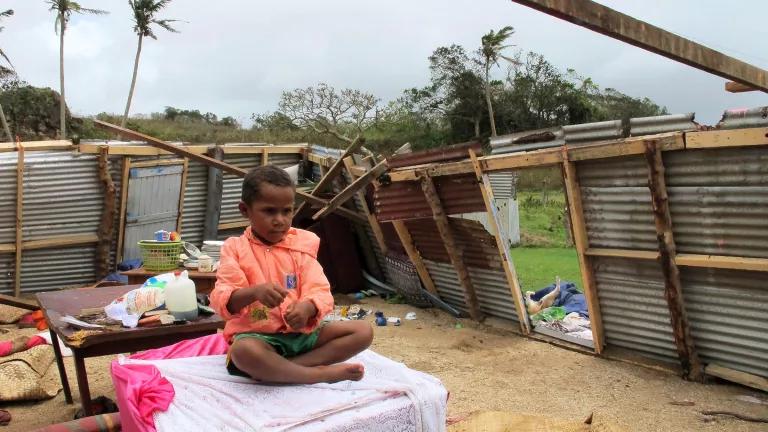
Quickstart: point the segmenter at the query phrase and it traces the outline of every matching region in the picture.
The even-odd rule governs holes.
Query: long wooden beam
[[[511,0],[514,2],[597,32],[693,67],[736,82],[768,92],[768,72],[722,53],[602,5],[590,0]]]
[[[732,93],[741,93],[746,92],[759,91],[758,89],[736,82],[729,81],[725,83],[725,91]]]
[[[754,128],[692,132],[686,133],[685,139],[686,143],[686,148],[691,149],[710,148],[751,146],[768,145],[768,127]]]
[[[375,215],[368,206],[365,195],[362,191],[358,191],[357,194],[358,198],[362,203],[362,207],[363,213],[368,219],[370,226],[380,250],[385,257],[387,254],[388,250],[382,228],[379,222],[376,218]],[[353,164],[352,157],[346,157],[343,161],[346,168],[353,180],[359,176],[352,170]]]
[[[116,189],[109,170],[109,156],[107,146],[103,146],[99,155],[98,162],[98,166],[99,178],[102,184],[103,196],[103,206],[98,234],[98,240],[96,256],[96,261],[97,279],[100,280],[105,277],[109,272],[110,250],[113,243],[114,223],[116,212]]]
[[[16,220],[15,243],[15,256],[14,279],[14,292],[16,297],[20,297],[21,289],[22,257],[23,253],[23,206],[24,184],[23,177],[25,162],[24,147],[18,142],[17,164],[16,171]]]
[[[76,148],[70,140],[47,140],[45,141],[30,141],[21,143],[27,152],[32,151],[57,150],[68,150]],[[10,142],[6,143],[0,143],[0,153],[5,152],[13,152],[18,150],[18,144],[14,142]]]
[[[313,215],[312,219],[316,220],[324,216],[333,211],[355,195],[359,191],[370,184],[375,179],[382,174],[388,169],[388,164],[386,160],[383,160],[363,175],[356,179],[348,186],[331,199],[328,204]]]
[[[675,262],[676,254],[676,246],[672,230],[672,222],[668,196],[665,179],[665,170],[661,152],[653,142],[648,142],[645,156],[648,167],[648,183],[652,200],[652,207],[659,249],[659,260],[664,278],[664,294],[668,305],[673,333],[682,370],[685,378],[700,381],[703,377],[702,365],[697,353],[685,307],[679,270]]]

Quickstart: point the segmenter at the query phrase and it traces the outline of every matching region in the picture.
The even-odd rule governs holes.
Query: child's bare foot
[[[317,366],[318,369],[322,371],[322,382],[334,383],[347,380],[358,381],[362,379],[364,375],[364,365],[357,363],[340,363],[327,366]]]

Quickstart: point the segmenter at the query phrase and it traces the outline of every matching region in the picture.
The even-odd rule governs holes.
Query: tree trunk
[[[4,131],[7,136],[9,142],[13,142],[14,140],[6,120],[2,106],[1,104],[0,107],[0,121],[2,124]]]
[[[491,136],[496,137],[497,135],[495,123],[493,107],[492,108],[491,93],[490,81],[489,72],[489,68],[490,67],[486,66],[486,72],[485,89],[488,112],[491,131]]]
[[[66,25],[63,13],[59,13],[60,27],[60,139],[66,139],[66,111],[65,92],[64,69],[64,36]]]
[[[143,39],[142,35],[139,35],[136,55],[131,84],[123,118],[122,120],[121,127],[125,127],[127,122],[128,117],[136,82],[138,66],[142,47],[142,43]]]

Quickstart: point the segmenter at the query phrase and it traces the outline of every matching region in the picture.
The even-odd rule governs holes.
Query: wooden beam
[[[465,301],[472,319],[480,321],[483,317],[481,312],[474,287],[471,280],[465,263],[459,250],[446,214],[432,180],[428,175],[421,176],[421,185],[427,201],[432,209],[433,217],[451,262],[458,276],[459,283],[464,292]]]
[[[104,143],[83,143],[78,145],[78,152],[86,154],[98,154],[100,146],[108,145],[109,149],[109,154],[113,156],[117,155],[128,156],[158,156],[174,154],[174,152],[154,147],[151,145],[126,145],[120,144],[114,145],[110,145],[108,141]],[[198,145],[176,146],[175,147],[181,147],[190,153],[200,155],[205,153],[209,146],[207,145]]]
[[[221,145],[225,154],[261,154],[265,151],[270,154],[298,154],[302,153],[307,149],[307,145],[283,145],[275,146],[260,144],[247,144],[239,143],[233,144],[227,144]]]
[[[32,151],[55,150],[68,150],[76,148],[75,147],[70,140],[46,140],[44,141],[35,141],[23,142],[22,144],[26,152]],[[0,153],[5,152],[13,152],[18,150],[18,145],[14,142],[10,142],[6,143],[0,143]]]
[[[574,242],[577,253],[584,292],[587,303],[595,352],[599,355],[603,353],[605,343],[602,317],[593,265],[586,252],[589,248],[588,234],[583,211],[581,191],[575,163],[569,160],[568,150],[563,150],[563,176],[573,232]]]
[[[366,199],[365,193],[362,191],[358,191],[357,195],[362,204],[363,213],[368,219],[370,226],[380,250],[385,257],[388,252],[388,250],[383,232],[380,224],[373,213],[371,212]],[[353,166],[352,157],[346,157],[343,161],[346,169],[348,170],[353,180],[358,176],[349,169]]]
[[[183,161],[183,165],[181,181],[181,185],[178,204],[178,212],[176,224],[176,231],[181,233],[182,229],[183,216],[184,212],[184,206],[185,192],[187,185],[188,178],[189,164],[188,159],[185,158]]]
[[[733,257],[729,256],[700,255],[690,254],[677,254],[675,261],[679,266],[731,269],[753,271],[768,272],[768,259],[762,258]]]
[[[261,166],[265,166],[269,164],[269,152],[268,148],[263,148],[261,154],[262,155],[261,162]]]
[[[118,241],[116,255],[116,265],[118,265],[122,262],[126,220],[126,216],[128,192],[129,180],[131,164],[131,157],[123,157],[123,161],[121,182],[120,203]]]
[[[181,165],[185,163],[185,159],[157,159],[155,160],[143,161],[133,162],[131,166],[134,168],[141,168],[162,166],[177,165]],[[106,147],[105,145],[101,147]]]
[[[768,379],[764,377],[758,376],[724,367],[716,364],[709,364],[705,369],[705,374],[723,379],[732,382],[753,388],[768,392]]]
[[[368,170],[368,168],[360,166],[354,165],[348,165],[350,166],[345,166],[348,172],[356,178],[361,176],[365,174]],[[346,161],[349,158],[345,158]]]
[[[391,222],[409,258],[413,264],[425,288],[434,295],[439,296],[439,294],[429,272],[424,263],[421,255],[417,249],[409,232],[403,221],[396,220]]]
[[[681,131],[661,134],[627,138],[614,141],[609,141],[582,146],[568,148],[568,159],[572,161],[577,161],[635,155],[641,155],[645,153],[645,143],[652,141],[656,142],[661,151],[665,151],[680,150],[685,148],[684,134]]]
[[[247,220],[243,220],[241,221],[222,223],[218,224],[218,231],[222,231],[240,228],[244,228],[250,225],[250,222]]]
[[[734,93],[750,92],[755,91],[759,91],[759,89],[736,82],[730,81],[725,83],[725,89],[727,92]]]
[[[477,178],[487,211],[489,224],[494,232],[494,236],[503,267],[515,306],[522,332],[527,335],[531,331],[529,319],[522,295],[522,290],[520,286],[514,263],[509,251],[510,243],[502,231],[497,208],[495,202],[490,180],[487,174],[483,172],[474,150],[470,148],[468,151],[475,170],[476,178]]]
[[[21,293],[21,282],[23,246],[23,207],[24,185],[23,177],[25,162],[24,146],[19,142],[17,145],[18,151],[17,156],[16,179],[16,221],[15,244],[14,290],[15,296],[19,297]]]
[[[695,346],[686,312],[679,271],[675,262],[676,250],[672,229],[672,223],[667,190],[665,180],[665,170],[661,152],[653,141],[648,141],[646,145],[645,157],[648,165],[648,183],[651,194],[654,219],[660,256],[659,260],[664,278],[664,293],[670,314],[672,329],[682,370],[685,378],[700,381],[703,377],[703,371]]]
[[[218,231],[221,229],[220,224],[221,207],[223,195],[223,172],[219,168],[212,166],[208,166],[205,215],[204,220],[204,240],[212,240],[218,238]],[[215,146],[210,149],[208,155],[217,160],[221,160],[225,157],[221,146]]]
[[[768,92],[768,72],[655,26],[629,16],[590,0],[511,0],[514,2],[534,9],[657,54],[724,78]]]
[[[343,207],[333,210],[340,215],[352,221],[364,224],[368,224],[368,219],[362,215],[358,213]],[[297,190],[296,194],[304,200],[309,205],[313,207],[320,208],[325,207],[329,201]]]
[[[35,310],[39,309],[39,305],[37,300],[32,299],[28,299],[6,295],[0,294],[0,304],[2,304],[20,308],[30,310]]]
[[[634,259],[652,260],[656,260],[660,257],[658,251],[642,251],[638,250],[616,249],[594,248],[589,248],[584,251],[584,255],[598,257],[614,257]]]
[[[103,206],[99,228],[98,238],[98,242],[96,250],[96,264],[97,280],[100,280],[108,275],[110,269],[109,265],[111,245],[113,244],[114,224],[116,210],[115,206],[116,202],[116,189],[109,170],[109,156],[107,147],[103,146],[99,155],[98,162],[99,178],[102,184],[103,196]]]
[[[312,219],[316,220],[330,213],[354,196],[358,192],[369,185],[374,180],[388,169],[388,163],[384,159],[362,176],[354,180],[352,183],[330,200],[328,204],[313,215]],[[344,163],[342,159],[342,165]]]
[[[322,167],[328,167],[332,165],[331,160],[333,160],[329,157],[325,157],[317,155],[313,153],[309,153],[307,156],[307,160],[311,162],[315,163]]]
[[[709,148],[730,147],[751,146],[760,145],[768,145],[768,128],[762,127],[760,128],[734,129],[732,130],[719,130],[696,132],[689,132],[685,134],[686,148],[691,149]]]

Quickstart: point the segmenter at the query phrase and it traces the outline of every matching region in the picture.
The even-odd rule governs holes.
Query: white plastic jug
[[[193,281],[189,279],[187,271],[180,272],[176,271],[173,279],[166,284],[165,291],[165,297],[166,307],[171,314],[177,319],[182,320],[193,320],[197,318],[198,314],[198,310],[195,285]]]

